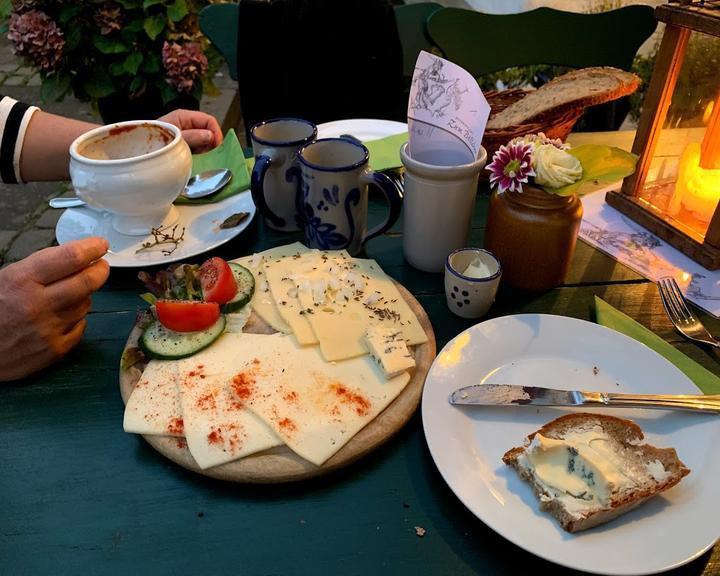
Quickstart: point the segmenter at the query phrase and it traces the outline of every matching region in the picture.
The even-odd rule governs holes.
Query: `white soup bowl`
[[[129,235],[148,235],[151,229],[174,224],[179,215],[172,204],[186,184],[191,173],[192,159],[191,152],[178,127],[165,122],[144,120],[124,122],[99,127],[80,136],[70,146],[70,176],[77,195],[90,206],[113,214],[112,224],[116,231]]]

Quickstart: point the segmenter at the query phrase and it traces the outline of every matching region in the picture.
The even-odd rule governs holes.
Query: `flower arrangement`
[[[486,168],[490,173],[490,185],[497,188],[498,193],[523,191],[523,185],[533,185],[551,194],[566,196],[578,193],[581,187],[586,191],[585,184],[599,185],[619,180],[633,173],[638,157],[616,147],[597,145],[584,145],[574,148],[558,139],[547,138],[543,132],[512,139],[507,145],[501,146],[493,156],[492,161]]]
[[[133,101],[149,93],[159,95],[164,105],[182,96],[192,96],[198,101],[204,91],[214,91],[211,78],[221,59],[198,27],[198,12],[211,1],[179,0],[94,0],[90,1],[12,0],[12,10],[8,15],[8,36],[14,51],[40,72],[43,98],[59,100],[71,92],[80,100],[94,102],[115,94],[124,95]]]

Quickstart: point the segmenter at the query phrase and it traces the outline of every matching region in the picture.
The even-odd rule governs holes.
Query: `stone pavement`
[[[62,212],[48,207],[48,200],[54,197],[74,194],[68,183],[36,183],[13,185],[0,183],[0,266],[19,260],[40,249],[55,244],[55,226]],[[40,107],[45,111],[73,118],[100,123],[100,118],[89,103],[81,102],[74,98],[66,98],[60,102],[42,102],[40,79],[38,75],[14,56],[9,43],[4,35],[0,35],[0,93]],[[234,126],[239,137],[244,134],[237,102],[237,85],[227,74],[226,70],[222,69],[214,79],[220,93],[217,97],[203,97],[200,109],[214,115],[223,125],[224,130]]]

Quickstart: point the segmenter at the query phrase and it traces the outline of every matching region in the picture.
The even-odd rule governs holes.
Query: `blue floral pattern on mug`
[[[311,203],[305,202],[304,206],[305,228],[305,235],[310,244],[325,250],[345,248],[350,241],[343,235],[336,231],[336,225],[322,221],[320,217],[316,216]]]

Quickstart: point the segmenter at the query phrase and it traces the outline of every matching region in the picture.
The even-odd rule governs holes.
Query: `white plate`
[[[364,142],[378,139],[397,134],[407,132],[408,128],[407,124],[400,122],[376,119],[349,119],[330,122],[318,125],[318,138],[331,138],[338,137],[344,134],[349,134]]]
[[[254,217],[256,209],[248,190],[216,203],[197,205],[178,205],[178,230],[185,228],[184,239],[173,253],[166,256],[157,248],[136,253],[143,243],[152,240],[152,236],[129,236],[118,233],[111,225],[111,216],[107,213],[85,207],[66,209],[56,225],[56,237],[59,244],[92,236],[102,236],[108,240],[112,253],[106,254],[105,258],[112,267],[137,267],[176,262],[200,254],[223,244],[235,237],[249,225]],[[250,215],[236,227],[220,230],[219,225],[228,217],[236,212],[248,212]]]
[[[442,476],[461,501],[483,522],[512,542],[536,555],[565,566],[600,574],[625,575],[651,574],[670,569],[692,560],[711,547],[719,535],[720,519],[720,417],[668,411],[625,409],[601,411],[636,421],[645,432],[647,442],[662,447],[674,447],[691,472],[679,485],[608,524],[575,535],[564,532],[550,514],[541,512],[531,488],[500,460],[505,451],[522,443],[527,435],[569,409],[526,407],[454,407],[447,402],[448,395],[458,387],[485,382],[512,383],[561,388],[644,393],[699,393],[693,383],[673,365],[653,351],[629,337],[589,322],[552,315],[519,315],[496,318],[473,326],[449,342],[436,358],[427,377],[422,402],[423,425],[430,451]]]

